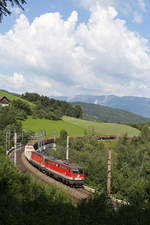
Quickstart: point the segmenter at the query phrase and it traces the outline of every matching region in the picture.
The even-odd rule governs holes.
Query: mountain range
[[[150,98],[141,97],[131,96],[123,96],[123,97],[112,95],[91,96],[89,96],[91,95],[74,95],[76,96],[66,97],[67,96],[52,97],[58,100],[63,100],[69,102],[79,102],[90,103],[92,104],[105,106],[113,108],[120,109],[130,112],[140,115],[144,117],[149,117],[150,119]]]

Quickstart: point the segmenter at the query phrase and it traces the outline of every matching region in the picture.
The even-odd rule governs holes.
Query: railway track
[[[44,184],[50,185],[48,184],[50,184],[60,188],[67,193],[68,193],[72,196],[72,200],[74,204],[78,204],[81,200],[86,199],[92,194],[91,192],[83,188],[72,188],[60,182],[59,182],[53,178],[46,175],[41,172],[36,168],[31,165],[27,160],[24,155],[24,150],[22,149],[21,151],[17,151],[17,168],[22,172],[28,173],[37,178]]]

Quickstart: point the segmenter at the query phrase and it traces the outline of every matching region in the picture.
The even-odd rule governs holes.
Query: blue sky
[[[150,15],[150,2],[147,0],[128,0],[124,1],[118,0],[50,0],[39,1],[37,6],[37,0],[27,1],[24,12],[14,7],[11,16],[5,17],[0,25],[0,89],[4,89],[13,92],[22,93],[27,91],[32,92],[37,92],[48,96],[63,95],[70,96],[79,94],[98,95],[106,95],[113,94],[121,96],[128,95],[150,97],[150,31],[149,27]]]

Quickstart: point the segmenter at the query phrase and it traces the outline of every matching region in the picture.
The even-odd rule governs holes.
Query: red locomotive
[[[34,146],[36,143],[37,142],[31,142],[33,143],[28,143],[25,147],[25,155],[28,160],[36,167],[48,175],[52,176],[58,180],[64,183],[73,187],[79,187],[83,185],[85,181],[84,176],[84,172],[82,168],[78,165],[77,164],[67,160],[65,160],[54,158],[50,156],[46,156],[39,152],[35,151]]]

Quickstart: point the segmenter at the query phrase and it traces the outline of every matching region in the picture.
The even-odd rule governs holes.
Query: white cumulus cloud
[[[145,0],[138,0],[139,8],[140,6],[141,10],[145,11],[146,5]]]
[[[124,16],[129,17],[129,16],[133,17],[133,21],[139,23],[139,19],[141,24],[142,20],[142,16],[143,17],[142,13],[145,13],[146,9],[146,0],[124,0],[126,1],[118,0],[78,0],[83,7],[87,9],[93,8],[97,3],[102,7],[107,8],[111,6],[115,7],[119,13],[123,14]],[[139,11],[141,15],[139,16],[135,16],[135,12],[138,11]]]
[[[142,16],[136,12],[135,11],[133,21],[136,23],[141,24],[142,22]]]
[[[18,73],[14,72],[13,76],[0,75],[0,79],[8,83],[13,85],[23,91],[36,91],[47,95],[60,94],[69,95],[82,93],[97,94],[108,94],[129,95],[133,94],[140,95],[147,95],[149,91],[148,87],[150,83],[149,73],[150,67],[149,45],[148,41],[136,33],[129,30],[126,25],[126,21],[118,18],[118,12],[113,6],[109,7],[104,7],[97,3],[90,9],[90,16],[88,22],[78,24],[78,13],[74,10],[66,21],[64,20],[59,13],[46,13],[34,19],[31,24],[23,14],[18,18],[14,27],[9,32],[4,35],[0,34],[0,69],[12,71],[23,71]],[[146,85],[143,94],[140,85],[142,79],[142,85]]]
[[[16,72],[15,72],[11,78],[10,76],[10,82],[14,83],[14,84],[19,86],[23,84],[25,81],[23,75]],[[7,79],[8,79],[8,78],[7,77]]]
[[[17,92],[22,91],[22,89],[26,83],[26,82],[23,75],[19,73],[15,72],[14,73],[13,75],[0,74],[0,79],[1,89],[4,89]]]

